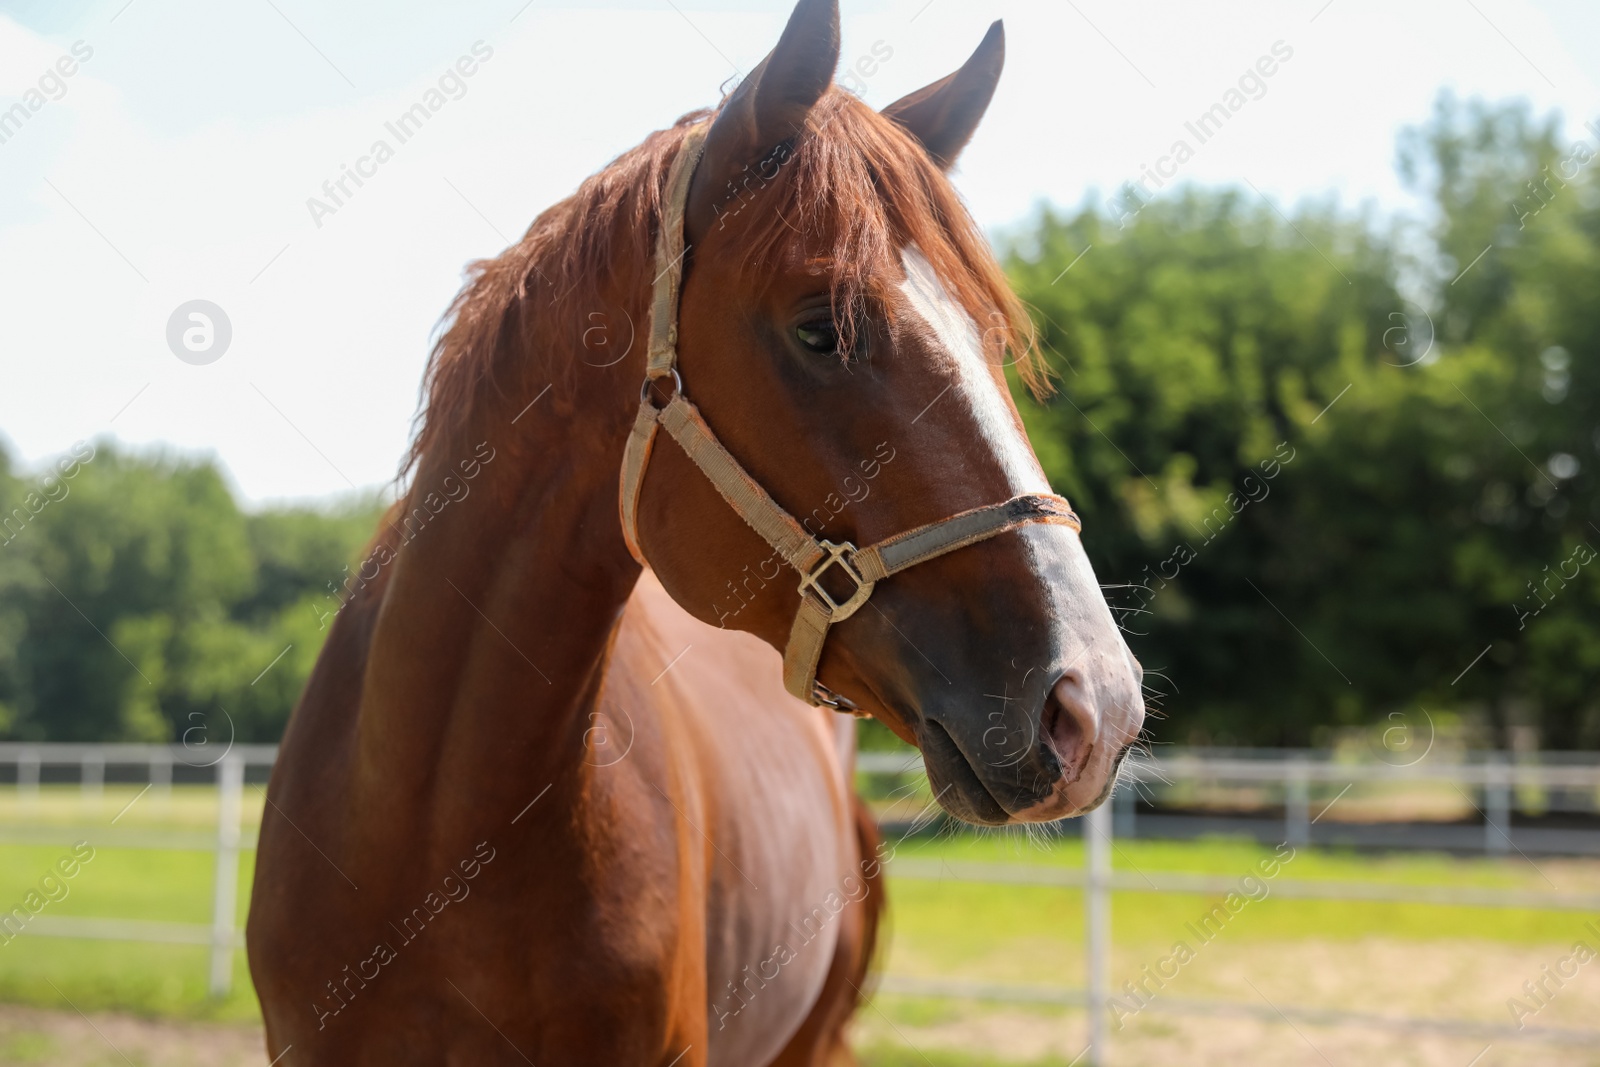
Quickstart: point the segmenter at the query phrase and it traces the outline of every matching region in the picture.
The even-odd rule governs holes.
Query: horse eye
[[[797,326],[796,335],[803,346],[819,354],[830,355],[837,353],[839,341],[838,332],[831,320],[817,320]]]

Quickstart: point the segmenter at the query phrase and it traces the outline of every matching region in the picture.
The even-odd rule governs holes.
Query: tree
[[[138,454],[90,444],[31,480],[12,476],[8,459],[0,467],[0,505],[11,518],[0,556],[0,728],[11,737],[59,740],[176,740],[197,724],[247,740],[276,741],[320,649],[326,626],[317,612],[376,524],[379,501],[365,497],[333,508],[277,510],[248,516],[238,507],[214,462]]]
[[[1047,472],[1082,512],[1090,551],[1142,659],[1171,679],[1169,739],[1306,744],[1327,727],[1378,721],[1393,708],[1482,706],[1495,726],[1521,717],[1558,747],[1600,743],[1596,707],[1600,638],[1585,538],[1600,546],[1592,488],[1578,452],[1596,446],[1594,359],[1600,316],[1594,307],[1600,200],[1584,151],[1556,145],[1553,121],[1535,125],[1518,106],[1460,108],[1444,97],[1432,121],[1403,139],[1402,169],[1435,204],[1430,255],[1410,255],[1419,224],[1402,222],[1382,233],[1373,220],[1312,208],[1290,221],[1237,192],[1189,190],[1146,206],[1121,228],[1089,207],[1068,218],[1047,210],[1012,245],[1008,267],[1031,307],[1062,390],[1050,403],[1019,402]],[[1485,661],[1461,675],[1486,646]]]

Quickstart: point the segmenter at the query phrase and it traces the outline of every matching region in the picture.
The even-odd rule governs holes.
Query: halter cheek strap
[[[678,308],[685,250],[684,219],[690,182],[703,149],[707,125],[690,130],[668,173],[657,245],[646,375],[641,392],[640,407],[625,448],[620,483],[620,517],[625,541],[636,561],[646,564],[638,539],[638,503],[644,476],[659,431],[663,429],[698,467],[737,514],[799,574],[799,603],[784,654],[784,683],[789,693],[811,704],[853,711],[856,705],[817,682],[816,673],[830,627],[865,606],[878,582],[917,564],[1032,523],[1051,523],[1082,528],[1066,499],[1050,494],[1029,494],[971,510],[882,540],[866,548],[815,538],[762,487],[722,445],[695,406],[686,399],[676,367]],[[653,403],[653,387],[666,378],[672,382],[672,398],[659,408]],[[847,584],[852,591],[841,600],[820,581],[831,570],[837,571],[834,588]]]

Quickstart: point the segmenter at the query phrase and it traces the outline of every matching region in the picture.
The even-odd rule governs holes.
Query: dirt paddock
[[[1347,1027],[1294,1026],[1241,1019],[1146,1015],[1115,1036],[1116,1067],[1233,1067],[1244,1064],[1272,1064],[1276,1067],[1367,1065],[1412,1067],[1600,1067],[1600,1050],[1544,1045],[1490,1045],[1480,1040],[1375,1033]],[[0,1005],[0,1067],[128,1067],[265,1067],[261,1029],[253,1025],[150,1020],[109,1013],[76,1014]],[[913,1022],[897,1011],[894,1021],[868,1006],[857,1027],[857,1044],[868,1050],[896,1047],[913,1051],[894,1057],[894,1062],[922,1063],[923,1052],[942,1065],[961,1062],[1014,1065],[1067,1064],[1082,1048],[1084,1021],[1082,1012],[1062,1012],[957,1004],[939,1012],[939,1018]]]
[[[0,1065],[48,1065],[52,1067],[147,1067],[262,1067],[266,1062],[261,1031],[258,1025],[202,1023],[143,1019],[121,1014],[103,1013],[80,1014],[0,1005]]]

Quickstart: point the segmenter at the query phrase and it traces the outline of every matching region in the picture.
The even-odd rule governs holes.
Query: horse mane
[[[654,248],[668,169],[689,129],[714,115],[702,109],[651,135],[582,183],[573,195],[540,214],[520,241],[497,257],[472,263],[429,360],[414,439],[400,474],[404,479],[435,453],[471,452],[465,437],[500,413],[511,419],[540,389],[583,363],[584,337],[598,309],[625,310],[641,351],[647,335]],[[774,177],[758,189],[746,183],[747,202],[721,216],[732,225],[733,256],[758,279],[801,241],[807,258],[831,265],[833,316],[845,347],[869,307],[887,308],[887,288],[900,272],[900,248],[914,243],[982,331],[986,354],[999,361],[1009,352],[1019,377],[1037,396],[1048,391],[1048,371],[1038,351],[1032,323],[954,187],[910,134],[845,90],[833,86],[816,104]],[[407,501],[423,487],[413,486],[404,494]]]

